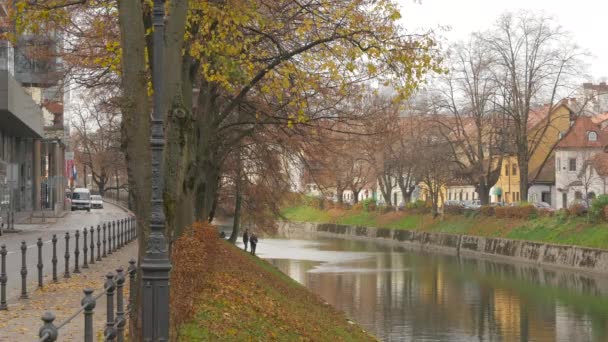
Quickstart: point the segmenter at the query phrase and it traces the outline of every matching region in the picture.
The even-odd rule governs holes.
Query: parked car
[[[91,197],[90,190],[85,188],[75,188],[72,194],[71,209],[72,211],[77,210],[86,210],[90,213],[91,207]]]
[[[551,207],[551,205],[545,202],[536,202],[532,204],[534,205],[534,207],[539,210],[544,210],[552,212],[556,210],[555,209]]]
[[[92,195],[91,198],[91,208],[96,209],[94,208],[103,209],[103,198],[99,195]]]
[[[481,208],[481,204],[480,200],[474,200],[472,201],[466,201],[464,205],[465,208],[468,209],[477,209]]]
[[[459,201],[455,200],[449,200],[444,203],[445,206],[463,206],[463,203]]]
[[[575,199],[570,205],[570,207],[577,205],[580,205],[583,209],[582,213],[587,213],[589,209],[589,205],[587,201],[580,199]]]

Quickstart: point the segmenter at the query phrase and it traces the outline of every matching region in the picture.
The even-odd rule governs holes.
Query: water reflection
[[[370,242],[323,238],[318,238],[314,241],[266,239],[260,243],[260,255],[269,260],[286,274],[306,286],[380,338],[387,341],[608,341],[608,278],[585,276],[573,272],[548,270],[529,265],[517,265],[478,259],[414,252]]]

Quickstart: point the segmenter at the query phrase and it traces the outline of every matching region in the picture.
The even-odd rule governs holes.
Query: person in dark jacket
[[[251,249],[251,254],[254,255],[255,255],[256,248],[258,241],[257,235],[254,233],[253,232],[250,239]]]
[[[243,234],[243,238],[244,250],[247,251],[249,240],[249,231],[247,228]]]

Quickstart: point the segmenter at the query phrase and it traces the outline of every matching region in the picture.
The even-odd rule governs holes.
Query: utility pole
[[[164,0],[154,0],[153,13],[153,78],[154,82],[153,109],[150,147],[151,145],[152,189],[150,226],[151,231],[146,245],[147,249],[141,265],[142,270],[143,302],[142,312],[143,316],[143,340],[152,342],[169,341],[169,275],[171,268],[164,231],[165,227],[165,218],[163,202],[163,190],[164,186],[163,173],[163,152],[165,143],[162,108],[163,62],[164,34]]]

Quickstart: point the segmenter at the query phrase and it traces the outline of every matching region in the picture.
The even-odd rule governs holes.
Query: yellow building
[[[528,147],[531,154],[528,164],[528,180],[530,185],[533,185],[543,166],[550,158],[554,152],[554,148],[563,135],[567,132],[571,125],[572,111],[568,106],[568,100],[563,100],[551,110],[550,106],[546,105],[529,113],[528,122]],[[508,203],[528,200],[520,197],[520,170],[515,153],[504,156],[500,177],[491,192],[491,200],[494,202],[504,202]]]

